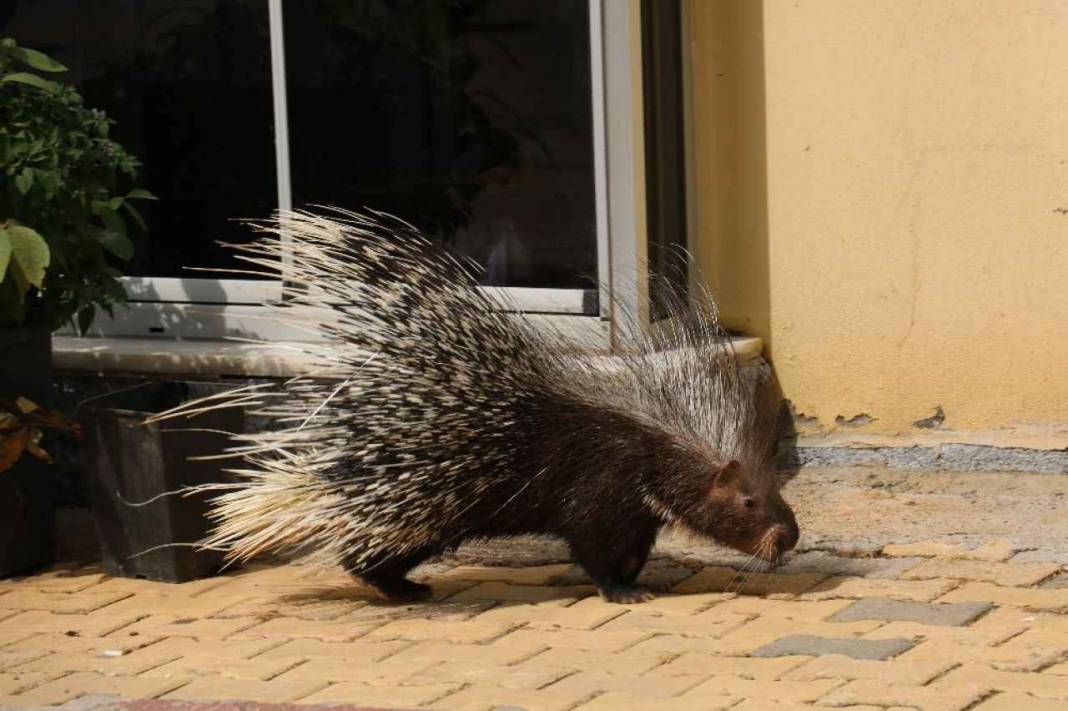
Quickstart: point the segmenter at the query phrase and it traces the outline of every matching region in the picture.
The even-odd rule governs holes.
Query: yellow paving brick
[[[322,592],[321,596],[310,594],[259,597],[249,598],[245,596],[227,596],[227,601],[218,610],[207,614],[216,617],[253,617],[260,618],[287,617],[311,620],[336,620],[368,606],[367,599],[354,595],[331,590]],[[214,596],[195,598],[196,602],[214,600]]]
[[[688,711],[720,711],[730,708],[735,708],[739,698],[731,696],[707,696],[699,698],[689,698],[684,702],[678,699],[662,699],[626,692],[608,692],[599,695],[590,701],[579,706],[576,711],[677,711],[682,708]]]
[[[1043,673],[1049,674],[1060,675],[1068,676],[1068,662],[1064,662],[1045,669],[1044,668]]]
[[[731,711],[809,711],[820,708],[827,708],[809,704],[753,699],[743,701],[737,705],[731,707]],[[912,709],[904,708],[890,708],[866,705],[850,705],[847,711],[912,711]]]
[[[260,658],[246,659],[207,659],[194,656],[186,656],[139,673],[141,677],[162,678],[193,678],[201,676],[218,676],[236,679],[267,681],[305,662],[303,657],[284,658],[280,657],[269,659]]]
[[[469,600],[488,600],[506,602],[533,603],[549,601],[573,601],[596,594],[596,590],[592,585],[562,587],[514,584],[499,582],[482,582],[450,597],[450,602]]]
[[[44,633],[34,635],[5,647],[3,651],[8,653],[29,652],[42,652],[50,654],[58,650],[68,653],[84,651],[98,653],[108,650],[116,650],[126,653],[152,644],[159,641],[157,637],[145,636],[94,637],[82,636],[70,636],[60,633]]]
[[[431,704],[431,708],[440,709],[444,711],[489,711],[501,706],[513,707],[541,711],[568,711],[583,701],[587,697],[578,695],[545,690],[507,689],[492,685],[472,684],[455,693],[447,695]],[[387,703],[398,703],[387,699]]]
[[[690,593],[686,594],[662,594],[633,608],[651,614],[693,615],[704,611],[712,607],[736,598],[734,594],[722,593]]]
[[[42,650],[21,650],[7,651],[0,647],[0,670],[10,670],[33,661],[42,657],[48,656],[49,652]]]
[[[939,559],[931,559],[903,572],[900,577],[904,579],[923,579],[946,578],[995,583],[1009,587],[1016,587],[1033,585],[1059,572],[1061,566],[1050,563],[1007,563],[965,560]]]
[[[509,607],[505,605],[497,605],[493,601],[479,600],[467,600],[458,602],[448,601],[436,602],[432,604],[422,603],[407,605],[398,605],[390,603],[373,602],[346,615],[337,621],[342,622],[354,622],[380,625],[394,620],[417,619],[424,619],[436,621],[463,621],[472,619],[496,607]],[[546,605],[563,604],[566,600],[559,603],[542,603]],[[523,605],[512,605],[512,607],[523,607]]]
[[[773,681],[748,679],[738,676],[723,675],[711,677],[685,693],[680,700],[680,706],[691,699],[709,696],[731,696],[744,698],[797,703],[814,701],[822,697],[842,683],[838,681],[827,679],[807,681]]]
[[[548,629],[569,629],[590,630],[601,627],[610,621],[627,613],[631,607],[605,602],[595,597],[589,597],[565,607],[550,604],[501,606],[482,615],[475,619],[490,620],[511,625],[528,625],[533,628]]]
[[[953,666],[954,662],[948,660],[940,661],[929,660],[913,661],[902,661],[898,659],[886,661],[861,660],[839,655],[827,655],[811,659],[808,663],[798,666],[783,676],[783,680],[806,681],[820,679],[843,679],[847,680],[866,679],[882,680],[890,684],[923,685],[942,674]]]
[[[438,577],[443,580],[455,579],[479,582],[489,581],[523,585],[547,585],[555,578],[571,571],[574,565],[565,563],[521,568],[509,567],[459,566],[451,569]]]
[[[850,706],[864,704],[883,706],[902,706],[911,707],[925,711],[962,711],[984,696],[986,692],[978,692],[968,689],[935,684],[924,686],[893,685],[877,680],[858,680],[849,682],[819,700],[821,705],[838,706]]]
[[[985,645],[963,644],[945,640],[933,640],[920,643],[895,659],[902,661],[936,661],[951,660],[958,663],[983,663],[1002,670],[1019,671],[1029,671],[1045,667],[1061,657],[1061,651],[1039,650],[1033,649],[1019,650],[1007,649]]]
[[[324,688],[327,683],[307,680],[293,681],[282,681],[278,678],[268,681],[254,681],[216,676],[204,676],[193,680],[163,697],[169,700],[194,700],[207,701],[240,700],[270,703],[289,703],[308,696]],[[164,682],[165,680],[142,679],[146,681]]]
[[[702,681],[705,677],[641,677],[624,674],[613,674],[600,671],[584,671],[565,677],[545,688],[554,692],[578,696],[591,697],[595,694],[606,692],[621,692],[651,698],[666,698],[675,696],[686,691]]]
[[[65,672],[56,670],[31,672],[15,670],[0,671],[0,696],[14,695],[41,685],[63,676]]]
[[[652,633],[664,633],[709,636],[720,636],[740,627],[747,623],[751,617],[740,614],[714,614],[702,613],[691,616],[651,613],[636,607],[622,616],[617,617],[605,624],[603,628],[609,631],[622,630],[642,630]]]
[[[921,580],[904,580],[840,577],[832,577],[818,584],[800,596],[804,600],[826,600],[838,598],[858,599],[868,597],[886,597],[894,599],[908,601],[927,602],[947,593],[961,584],[956,580],[939,579]]]
[[[526,663],[513,666],[497,665],[487,659],[481,664],[472,664],[466,660],[454,662],[441,662],[418,672],[404,683],[408,685],[420,684],[457,683],[492,684],[503,688],[520,689],[537,689],[545,687],[572,674],[574,669],[553,667],[546,664],[534,664]]]
[[[42,705],[50,705],[61,704],[83,695],[94,694],[118,695],[127,698],[153,698],[161,696],[186,684],[188,679],[149,679],[137,677],[109,677],[89,672],[77,672],[35,687],[20,694],[24,702]]]
[[[50,592],[31,589],[27,587],[18,589],[0,597],[0,609],[9,610],[44,610],[65,614],[85,614],[112,604],[132,595],[128,593],[112,592],[99,592],[91,589],[76,593],[62,592]]]
[[[131,594],[99,611],[109,614],[132,613],[164,615],[182,619],[206,617],[213,616],[248,599],[243,597],[206,595],[197,597],[186,595],[175,595],[151,592]]]
[[[808,661],[810,657],[796,656],[773,658],[727,657],[691,652],[686,652],[668,663],[652,670],[651,674],[655,676],[709,676],[728,675],[746,679],[775,680]]]
[[[133,624],[145,615],[135,613],[108,615],[100,611],[94,614],[61,614],[35,610],[23,612],[2,622],[5,627],[33,633],[56,633],[73,636],[97,637],[112,633]]]
[[[405,683],[434,664],[431,663],[413,663],[389,658],[375,662],[365,660],[313,658],[275,677],[275,681],[295,682],[354,682],[379,685],[393,685]]]
[[[140,635],[160,637],[182,637],[206,640],[224,638],[260,625],[261,621],[254,618],[234,618],[223,619],[180,617],[172,615],[151,615],[120,629],[120,635],[135,632]]]
[[[998,562],[1005,561],[1015,553],[1015,547],[1007,540],[988,541],[981,546],[969,549],[956,545],[938,541],[927,541],[905,544],[890,544],[881,549],[880,555],[891,557],[938,557]]]
[[[827,577],[826,575],[805,573],[801,574],[751,573],[742,574],[730,568],[720,567],[707,567],[677,585],[671,591],[678,593],[703,592],[736,592],[752,595],[765,595],[778,594],[795,595],[803,593],[812,588]]]
[[[722,603],[709,610],[706,616],[716,616],[730,613],[744,615],[751,617],[768,616],[778,619],[817,622],[824,621],[853,604],[852,600],[803,601],[785,600],[772,600],[756,597],[742,596]]]
[[[643,641],[652,638],[652,633],[642,630],[606,630],[603,626],[593,630],[568,630],[566,634],[554,634],[551,638],[551,647],[611,653],[633,648]],[[550,639],[545,636],[545,631],[538,629],[516,629],[488,646],[491,651],[497,644],[522,645],[548,647]]]
[[[538,655],[546,649],[546,643],[551,640],[551,636],[543,636],[541,641],[536,640],[510,639],[511,635],[506,635],[491,644],[458,644],[435,640],[418,642],[395,654],[390,658],[413,663],[433,663],[451,661],[464,661],[470,663],[478,663],[489,661],[499,664],[513,664]]]
[[[524,668],[534,668],[549,667],[567,669],[575,671],[604,671],[609,673],[641,675],[661,665],[667,656],[660,657],[648,655],[629,655],[625,653],[614,653],[561,648],[551,648],[522,662],[518,666]]]
[[[1068,588],[1031,589],[1006,587],[989,583],[977,583],[973,582],[964,585],[939,598],[937,602],[987,601],[1000,605],[1041,610],[1053,610],[1068,611]]]
[[[1010,692],[1008,693],[1000,693],[985,700],[974,707],[973,711],[1064,711],[1066,707],[1065,703],[1059,700],[1041,699],[1021,693]]]
[[[404,708],[427,706],[442,698],[447,697],[459,689],[459,684],[442,684],[415,686],[387,687],[374,686],[352,682],[331,685],[299,700],[300,704],[345,704],[345,705]]]
[[[20,629],[16,629],[0,624],[0,648],[25,640],[35,635],[37,633]]]
[[[658,634],[642,641],[626,649],[627,654],[635,656],[655,656],[661,658],[670,658],[677,655],[690,652],[715,656],[730,653],[724,651],[725,645],[717,637],[695,636],[682,636],[675,634]]]
[[[372,642],[385,641],[401,639],[414,641],[429,640],[441,640],[464,644],[489,642],[516,628],[519,625],[499,622],[483,622],[477,619],[466,621],[410,620],[398,620],[377,628],[365,637],[363,641]]]
[[[16,581],[8,581],[12,586],[52,592],[71,593],[89,589],[106,580],[107,576],[101,571],[93,567],[81,567],[69,565],[60,565],[48,571]]]
[[[981,664],[965,664],[949,673],[939,683],[953,688],[960,687],[984,691],[991,689],[1000,691],[1025,693],[1036,697],[1063,700],[1068,707],[1068,677],[1041,672],[1028,672],[1000,671]]]
[[[103,592],[116,592],[134,594],[159,595],[174,598],[188,598],[219,589],[225,584],[227,578],[219,577],[202,578],[181,583],[166,583],[142,579],[111,577],[105,577],[92,590]]]
[[[889,639],[896,638],[952,641],[960,644],[983,645],[996,644],[1019,632],[1019,630],[1001,629],[987,629],[979,627],[956,627],[937,625],[924,625],[919,623],[906,621],[892,621],[863,636],[870,639]]]
[[[342,622],[331,620],[308,620],[290,617],[279,617],[265,621],[255,620],[251,618],[218,619],[206,620],[205,625],[219,624],[228,622],[236,624],[236,629],[229,635],[234,639],[254,639],[258,638],[283,639],[314,638],[325,641],[344,642],[363,637],[383,624],[383,621]],[[247,624],[250,619],[253,624]]]
[[[369,643],[359,641],[349,642],[332,642],[313,639],[294,639],[274,646],[256,657],[268,659],[281,657],[288,658],[292,657],[342,659],[376,661],[393,655],[412,646],[414,643],[403,640]]]
[[[123,675],[135,675],[177,659],[175,655],[160,656],[127,654],[119,656],[112,656],[96,650],[83,650],[81,651],[61,651],[38,658],[19,667],[19,671],[36,672],[60,671],[65,672],[91,672],[108,676]]]
[[[214,660],[239,660],[263,655],[282,645],[282,641],[265,639],[241,640],[210,640],[200,641],[189,638],[174,637],[161,640],[151,645],[136,650],[126,656],[132,660],[140,655],[145,657],[154,656],[158,657],[169,656],[179,657],[186,656],[202,659],[209,663]]]

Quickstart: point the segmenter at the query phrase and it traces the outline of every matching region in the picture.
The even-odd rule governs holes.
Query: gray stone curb
[[[949,626],[964,626],[994,607],[991,603],[983,602],[949,603],[921,603],[900,601],[888,598],[866,598],[857,601],[832,617],[830,621],[843,622],[869,620],[914,622],[926,625]]]
[[[885,660],[907,651],[915,645],[916,641],[905,639],[885,639],[827,638],[809,635],[789,635],[764,646],[752,653],[752,657],[765,657],[841,655],[863,660]]]

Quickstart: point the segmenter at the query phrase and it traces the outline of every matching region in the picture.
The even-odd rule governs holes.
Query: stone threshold
[[[57,373],[95,375],[199,376],[290,377],[307,372],[312,361],[307,348],[322,348],[324,343],[309,344],[296,342],[252,343],[235,340],[183,340],[158,338],[53,336],[53,364]],[[764,346],[760,338],[740,337],[731,340],[739,361],[746,362],[760,356]],[[611,361],[611,356],[594,356],[605,358],[606,365]]]

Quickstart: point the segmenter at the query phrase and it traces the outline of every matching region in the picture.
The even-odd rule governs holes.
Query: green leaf
[[[98,242],[107,250],[124,261],[132,258],[134,251],[133,243],[124,235],[109,229],[96,231],[96,237]]]
[[[19,193],[24,195],[28,193],[33,184],[34,170],[32,167],[25,167],[19,175],[15,177],[14,182],[15,186]]]
[[[147,190],[140,188],[136,188],[129,191],[125,197],[128,199],[138,199],[159,200],[156,196]]]
[[[77,324],[79,335],[85,335],[95,318],[95,309],[91,304],[81,309],[77,314]]]
[[[5,229],[0,229],[0,282],[2,282],[6,273],[12,250],[11,238]]]
[[[128,202],[124,202],[123,205],[129,213],[131,217],[144,233],[148,231],[147,225],[139,211]]]
[[[41,52],[31,49],[23,47],[17,47],[9,50],[9,54],[24,63],[37,70],[47,72],[62,72],[67,71],[67,67]]]
[[[41,89],[50,93],[57,93],[60,87],[57,83],[44,79],[34,74],[22,72],[14,72],[6,75],[0,79],[0,83],[15,82],[32,86]]]
[[[124,197],[114,197],[108,201],[108,207],[113,211],[117,211],[121,207],[124,202]]]
[[[47,244],[43,237],[31,228],[21,225],[14,225],[7,228],[7,232],[10,238],[12,258],[13,262],[18,266],[22,276],[28,284],[41,288],[43,284],[46,269],[50,262],[50,252]]]

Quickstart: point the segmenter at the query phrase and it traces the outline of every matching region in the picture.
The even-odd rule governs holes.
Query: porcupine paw
[[[370,581],[372,586],[384,597],[391,602],[402,603],[420,602],[430,599],[432,592],[431,586],[411,581],[406,578],[400,578],[387,581]]]
[[[641,586],[625,584],[619,584],[599,589],[600,596],[606,601],[621,604],[635,604],[649,601],[655,598],[655,594],[647,588]]]

